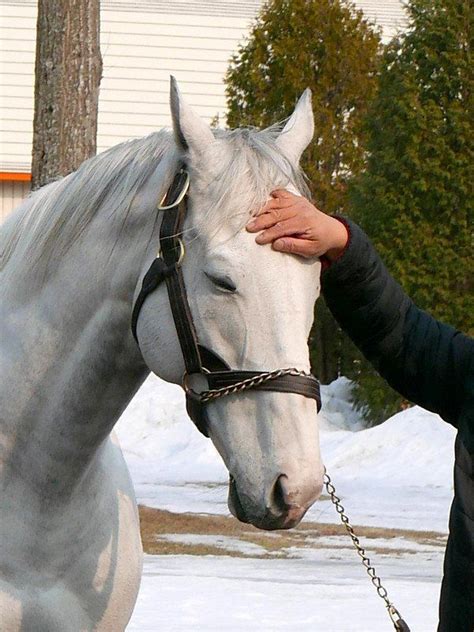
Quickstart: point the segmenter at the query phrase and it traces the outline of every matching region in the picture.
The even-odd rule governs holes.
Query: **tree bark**
[[[35,81],[35,103],[32,162],[32,188],[37,188],[77,169],[82,162],[96,153],[96,143],[99,89],[102,72],[102,60],[100,52],[100,0],[39,0],[38,5]]]

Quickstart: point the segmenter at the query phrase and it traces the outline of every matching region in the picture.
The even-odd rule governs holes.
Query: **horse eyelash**
[[[237,289],[236,285],[228,278],[220,277],[215,276],[207,272],[204,272],[207,278],[218,288],[223,291],[230,293],[235,293]]]

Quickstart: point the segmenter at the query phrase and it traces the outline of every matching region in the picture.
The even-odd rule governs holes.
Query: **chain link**
[[[263,372],[256,376],[245,379],[230,386],[221,388],[208,390],[201,393],[201,402],[204,403],[217,399],[217,398],[237,393],[254,388],[262,384],[280,377],[287,375],[302,376],[309,377],[310,374],[303,371],[300,371],[295,368],[288,368],[286,369],[280,369],[269,372]]]
[[[335,487],[325,469],[324,476],[324,482],[327,492],[339,515],[341,521],[349,535],[356,550],[375,588],[378,595],[384,602],[391,620],[394,625],[396,630],[403,630],[402,624],[404,623],[398,611],[391,602],[388,597],[388,593],[386,589],[382,584],[381,580],[362,546],[358,537],[355,533],[339,497],[337,496]]]

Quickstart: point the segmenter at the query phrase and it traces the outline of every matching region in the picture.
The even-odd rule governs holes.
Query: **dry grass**
[[[328,543],[317,543],[320,537],[347,536],[342,525],[305,522],[296,528],[289,531],[276,531],[269,533],[241,523],[231,517],[201,514],[175,513],[163,510],[140,506],[141,533],[145,552],[155,554],[225,555],[236,557],[287,557],[289,548],[329,548]],[[355,532],[364,539],[373,540],[400,538],[423,545],[444,547],[446,539],[444,535],[436,532],[392,529],[358,526]],[[266,554],[260,555],[248,554],[237,550],[230,550],[223,545],[215,544],[171,542],[164,537],[171,534],[185,534],[226,536],[265,548]],[[408,548],[388,549],[380,546],[380,542],[372,542],[371,551],[381,554],[398,555],[414,552]],[[330,548],[346,548],[351,544],[347,537],[347,544],[331,543]]]

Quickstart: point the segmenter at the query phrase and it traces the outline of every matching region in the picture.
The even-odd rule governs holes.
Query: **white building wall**
[[[406,21],[406,15],[403,6],[405,1],[401,0],[355,0],[354,4],[363,11],[366,17],[377,25],[382,28],[382,39],[386,42],[392,38],[404,28]]]
[[[225,92],[223,80],[231,54],[248,30],[250,17],[224,17],[220,15],[174,15],[163,13],[141,13],[126,11],[111,11],[103,10],[102,49],[104,64],[104,76],[102,81],[99,114],[98,144],[101,149],[132,136],[141,136],[170,124],[169,101],[169,75],[175,74],[183,93],[199,114],[209,121],[218,114],[222,116],[225,111]]]
[[[35,30],[36,8],[22,3],[0,2],[0,9],[0,136],[0,171],[30,171],[33,120],[34,72],[35,44]]]
[[[14,208],[19,205],[22,200],[27,196],[30,190],[30,186],[29,182],[15,181],[0,181],[0,224]]]

